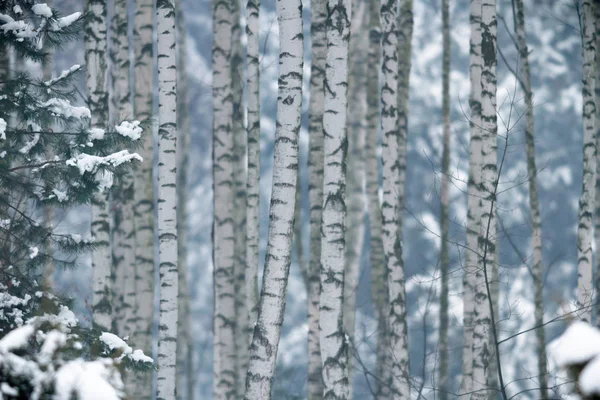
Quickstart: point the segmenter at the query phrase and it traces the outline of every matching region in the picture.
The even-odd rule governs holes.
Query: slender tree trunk
[[[149,132],[142,137],[142,145],[137,151],[144,160],[134,168],[135,183],[134,200],[136,274],[135,278],[136,298],[137,329],[133,337],[133,343],[147,354],[152,354],[152,329],[154,313],[154,252],[155,240],[154,231],[153,146],[153,135]],[[133,33],[134,59],[134,110],[135,118],[140,121],[151,117],[153,106],[153,95],[152,91],[153,83],[153,0],[136,0]],[[145,372],[136,372],[136,383],[135,398],[146,399],[152,396],[152,375]]]
[[[408,126],[409,79],[411,64],[411,46],[413,27],[412,0],[402,0],[399,7],[398,24],[398,45],[393,45],[392,39],[396,34],[396,26],[388,25],[390,30],[386,30],[385,20],[388,14],[384,10],[393,8],[389,2],[382,5],[382,17],[384,33],[382,44],[384,53],[383,69],[385,81],[382,91],[382,128],[384,137],[383,146],[384,168],[384,190],[383,211],[384,252],[387,257],[387,264],[389,292],[390,355],[391,361],[391,394],[394,399],[410,397],[410,381],[408,339],[406,320],[405,274],[402,256],[402,241],[406,170],[406,150]],[[393,81],[387,78],[386,67],[398,71],[396,86],[392,86]],[[397,66],[390,59],[395,56],[391,49],[392,44],[397,51]],[[392,103],[386,98],[387,94],[395,95],[397,103]],[[387,151],[392,152],[395,146],[396,155],[386,154]],[[396,17],[395,13],[388,18],[393,18],[395,23]],[[392,170],[397,168],[397,172],[393,171],[386,173],[388,169]],[[397,88],[397,93],[393,92],[392,88]],[[386,181],[386,174],[391,178]],[[396,225],[395,232],[392,224]],[[394,212],[393,219],[390,212]],[[397,111],[397,117],[393,114]]]
[[[259,230],[260,170],[260,90],[259,31],[259,20],[260,0],[248,0],[246,7],[247,25],[246,24],[247,42],[247,142],[248,149],[247,172],[247,212],[246,235],[246,287],[248,322],[245,334],[247,342],[251,343],[254,324],[257,320],[258,302],[258,293],[257,278],[259,262],[258,258],[259,248]],[[244,374],[240,378],[245,385]]]
[[[525,98],[526,114],[525,136],[527,159],[527,167],[529,179],[529,200],[531,213],[532,231],[533,263],[532,276],[534,284],[535,326],[542,326],[544,310],[543,295],[543,267],[541,222],[537,186],[537,170],[535,158],[535,148],[534,105],[528,56],[529,52],[526,40],[524,6],[522,0],[514,0],[513,5],[515,34],[518,46],[520,68],[521,72],[520,79]],[[540,393],[540,398],[548,398],[548,377],[545,334],[545,329],[536,329],[536,344]]]
[[[321,288],[320,277],[321,242],[322,211],[323,203],[324,140],[323,123],[324,101],[324,87],[326,52],[326,25],[327,13],[325,0],[312,0],[311,5],[311,22],[312,54],[309,109],[309,149],[308,160],[310,215],[310,251],[307,294],[308,306],[308,371],[307,394],[308,400],[314,400],[321,399],[323,395],[323,384],[319,335],[319,300]]]
[[[158,177],[158,224],[160,288],[159,329],[158,358],[157,399],[172,400],[176,395],[176,366],[178,305],[177,298],[178,294],[177,209],[177,160],[176,155],[177,133],[177,112],[176,108],[177,88],[175,22],[175,9],[172,0],[157,0],[157,18],[158,44],[157,49],[158,71],[158,99],[159,105],[158,124],[159,128]]]
[[[275,138],[273,179],[266,261],[257,319],[250,348],[250,358],[246,384],[245,400],[269,400],[271,396],[271,389],[285,306],[285,296],[291,259],[298,161],[298,137],[300,126],[302,95],[303,50],[302,4],[300,0],[284,0],[277,2],[280,42],[280,53],[279,86],[277,108],[277,126]]]
[[[113,298],[113,305],[116,317],[113,322],[115,330],[119,335],[130,336],[135,330],[134,318],[135,298],[135,256],[133,206],[134,181],[132,173],[127,172],[121,176],[120,184],[112,190],[112,203],[111,208],[113,212],[112,243],[114,276],[113,291],[117,298]],[[110,53],[112,64],[112,106],[109,118],[112,124],[117,125],[121,119],[130,119],[133,115],[130,92],[128,27],[127,8],[127,0],[114,0],[113,5],[113,14],[111,24],[111,49]]]
[[[469,173],[467,207],[467,248],[465,252],[465,267],[463,281],[463,324],[464,328],[463,337],[462,374],[460,393],[465,394],[471,393],[473,389],[473,349],[474,309],[475,273],[477,269],[478,243],[481,216],[480,193],[482,161],[481,154],[481,72],[483,62],[481,52],[481,0],[471,0],[470,11],[470,27],[471,31],[470,44],[470,80],[471,84],[469,104],[471,113],[470,118]]]
[[[366,158],[366,188],[370,227],[370,253],[372,290],[372,300],[374,307],[377,324],[376,369],[377,384],[376,399],[381,400],[387,400],[389,396],[389,389],[390,371],[387,367],[388,333],[387,321],[389,300],[388,285],[382,239],[382,217],[379,196],[379,158],[377,152],[377,148],[379,141],[380,94],[379,83],[379,75],[381,60],[380,0],[371,0],[369,4],[369,44],[367,78],[367,138],[365,148]]]
[[[346,230],[346,268],[344,286],[344,328],[350,340],[351,346],[355,341],[355,325],[356,297],[362,260],[362,251],[364,242],[365,226],[365,160],[364,153],[366,129],[366,99],[367,93],[366,64],[368,52],[368,36],[364,34],[367,28],[367,21],[366,4],[353,0],[352,9],[352,26],[350,42],[349,76],[348,87],[348,119],[347,123],[349,150],[348,158],[347,195],[348,203]],[[353,371],[354,349],[350,347],[348,362],[349,386],[349,399],[353,398]]]
[[[443,46],[442,73],[442,104],[443,138],[442,168],[440,194],[440,215],[441,237],[440,268],[441,287],[440,296],[440,313],[439,346],[440,357],[439,366],[439,392],[440,400],[447,400],[449,387],[448,352],[448,310],[449,252],[449,193],[450,139],[451,134],[449,77],[450,73],[450,56],[451,52],[450,45],[449,18],[449,0],[442,0],[442,24]]]
[[[54,278],[55,268],[53,259],[54,253],[54,249],[51,243],[49,243],[45,250],[48,256],[44,263],[43,277],[44,285],[50,290],[52,290],[54,283]],[[47,46],[47,57],[42,64],[42,72],[43,80],[46,81],[52,79],[54,51],[50,46]],[[54,207],[50,205],[44,205],[44,226],[53,227],[54,225],[54,220],[55,216]],[[46,159],[53,159],[51,149],[46,155]],[[52,2],[49,0],[45,3],[49,6],[52,6]]]
[[[113,280],[112,285],[113,299],[113,332],[125,337],[130,336],[136,331],[135,308],[136,293],[135,280],[136,271],[135,264],[135,236],[133,201],[134,187],[134,177],[132,171],[126,171],[120,178],[119,184],[112,189],[111,210],[112,258]],[[114,0],[111,26],[111,47],[110,52],[112,80],[111,101],[109,120],[112,125],[117,125],[123,119],[131,119],[133,112],[130,91],[130,74],[127,0]],[[135,378],[129,373],[123,376],[125,384],[125,391],[129,396],[133,395],[135,388]]]
[[[91,111],[91,124],[93,128],[106,129],[108,118],[108,102],[106,69],[107,43],[106,2],[98,0],[86,0],[86,12],[90,16],[86,20],[85,35],[86,87],[88,98],[88,104]],[[110,229],[108,203],[108,192],[94,194],[92,205],[92,217],[91,234],[98,246],[92,253],[92,267],[93,281],[92,285],[93,297],[93,321],[99,328],[107,331],[111,329],[112,319],[112,312],[110,296],[111,256],[109,238]]]
[[[596,102],[596,118],[595,122],[596,134],[596,141],[597,149],[600,148],[600,68],[597,64],[600,64],[600,60],[597,55],[596,62],[595,100]],[[600,173],[598,170],[600,167],[600,163],[597,158],[596,181],[596,210],[595,221],[596,249],[600,249],[599,244],[600,246]],[[596,50],[600,49],[600,5],[596,4]],[[596,281],[595,282],[596,296],[600,291],[600,257],[597,257]],[[600,327],[600,302],[596,301],[596,325]]]
[[[491,304],[489,298],[489,285],[492,279],[492,269],[495,262],[495,239],[496,227],[494,206],[497,181],[497,135],[496,98],[496,0],[482,0],[481,32],[482,39],[481,52],[482,56],[481,91],[481,113],[482,141],[481,154],[482,159],[481,186],[482,191],[479,248],[479,263],[475,275],[476,283],[474,297],[473,364],[473,393],[472,398],[486,398],[490,395],[487,386],[487,371],[491,362],[495,361],[489,356],[493,351],[490,333],[492,327]]]
[[[187,237],[188,227],[187,223],[188,217],[187,211],[188,191],[187,172],[191,139],[189,112],[189,101],[187,88],[188,84],[186,46],[186,38],[187,34],[182,6],[182,0],[175,0],[176,13],[177,45],[177,124],[179,135],[177,143],[177,204],[178,250],[178,271],[179,277],[178,310],[179,314],[177,332],[177,385],[178,389],[177,398],[191,400],[193,396],[193,347],[190,322],[191,316],[190,312],[191,296],[189,288],[189,269],[187,261]]]
[[[594,97],[595,87],[596,62],[595,57],[596,52],[595,19],[594,5],[592,0],[584,0],[582,17],[583,71],[583,124],[584,128],[583,163],[583,175],[582,194],[579,202],[578,245],[578,277],[577,306],[579,310],[579,318],[584,321],[591,322],[591,315],[593,294],[592,271],[593,209],[594,211],[596,162],[595,101]]]
[[[232,122],[234,147],[233,154],[233,166],[235,172],[233,176],[234,194],[235,254],[235,283],[236,333],[235,337],[236,349],[236,379],[238,398],[242,396],[245,389],[245,382],[243,378],[247,372],[248,362],[248,342],[241,332],[246,332],[248,328],[248,315],[246,311],[246,286],[245,282],[246,242],[246,136],[244,125],[244,118],[242,105],[243,85],[243,69],[244,65],[242,44],[241,17],[241,0],[233,0],[232,5],[233,22],[232,31],[232,54],[231,61],[233,108],[233,118]]]
[[[328,16],[326,25],[327,45],[323,125],[324,141],[323,213],[322,218],[321,263],[320,279],[321,287],[319,314],[319,337],[322,361],[324,389],[323,399],[347,399],[349,394],[347,361],[348,357],[348,347],[343,324],[343,299],[345,267],[345,247],[346,189],[347,117],[348,58],[351,23],[351,0],[328,0]]]
[[[213,27],[214,31],[212,56],[213,74],[213,169],[214,211],[213,237],[214,293],[214,319],[213,323],[214,339],[213,365],[214,371],[213,392],[215,400],[232,399],[236,397],[235,364],[235,325],[234,260],[235,232],[233,213],[234,194],[233,189],[233,164],[232,160],[234,148],[232,125],[233,108],[232,97],[231,56],[233,16],[231,4],[226,2],[213,2]]]

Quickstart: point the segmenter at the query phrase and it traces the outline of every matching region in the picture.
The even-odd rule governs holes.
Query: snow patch
[[[132,140],[137,140],[140,138],[143,131],[139,126],[140,122],[138,121],[128,122],[130,121],[123,121],[120,125],[115,127],[116,131],[122,136],[130,138]]]
[[[51,18],[53,14],[51,8],[45,3],[39,3],[34,5],[33,4],[32,9],[33,13],[39,16],[45,17],[47,18]]]
[[[0,139],[5,140],[6,140],[6,130],[7,124],[5,120],[1,118],[0,119]]]

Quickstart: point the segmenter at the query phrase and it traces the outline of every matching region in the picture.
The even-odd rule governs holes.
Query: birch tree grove
[[[247,88],[248,92],[247,103],[247,144],[248,148],[247,173],[246,254],[246,270],[245,274],[248,318],[247,331],[242,333],[249,344],[252,339],[253,324],[257,319],[258,297],[258,289],[257,285],[259,261],[259,211],[260,189],[260,76],[259,49],[259,20],[260,0],[248,0],[246,7],[247,23],[246,27],[247,39]],[[245,384],[244,374],[239,379]]]
[[[441,179],[440,196],[440,216],[441,238],[440,263],[440,277],[441,281],[440,302],[439,345],[440,350],[439,373],[439,392],[440,400],[447,400],[448,394],[448,318],[449,250],[449,189],[450,145],[451,124],[450,117],[450,92],[449,88],[450,68],[450,42],[449,19],[449,0],[442,0],[442,27],[443,45],[442,68],[442,112],[443,134],[443,145]]]
[[[326,28],[327,11],[326,6],[326,0],[312,0],[311,5],[311,28],[312,48],[309,111],[309,127],[308,182],[310,210],[310,250],[307,293],[308,307],[308,363],[307,396],[309,400],[321,399],[323,394],[323,383],[319,334],[319,314],[321,243],[322,209],[323,205],[324,135],[323,128],[325,67],[327,47]]]
[[[152,354],[152,331],[154,304],[154,223],[153,158],[153,136],[150,131],[142,136],[142,146],[137,150],[144,160],[134,169],[135,189],[134,193],[135,243],[136,277],[135,276],[136,298],[135,304],[137,317],[136,331],[133,337],[135,343],[147,354]],[[152,46],[153,20],[153,0],[135,0],[135,8],[133,32],[134,74],[134,114],[136,119],[141,121],[150,117],[152,113],[153,103],[152,89],[153,75],[153,50]],[[136,387],[134,395],[138,398],[150,398],[152,394],[151,375],[137,372],[136,377]]]
[[[346,175],[347,135],[347,112],[348,64],[349,42],[352,16],[350,0],[327,0],[328,14],[326,25],[327,50],[324,87],[325,86],[323,123],[324,143],[323,209],[322,221],[321,266],[320,276],[321,288],[319,312],[320,346],[323,371],[324,399],[347,399],[349,395],[348,368],[347,369],[348,350],[343,323],[343,309],[345,262]]]
[[[157,0],[157,18],[158,44],[157,50],[158,70],[158,101],[159,105],[158,122],[159,129],[158,176],[158,215],[159,264],[160,282],[159,335],[158,356],[157,399],[172,400],[176,395],[176,365],[178,310],[178,259],[177,236],[177,162],[176,154],[177,130],[177,112],[176,108],[177,86],[175,26],[175,9],[172,0]]]
[[[482,0],[481,33],[482,40],[481,51],[483,63],[481,73],[481,113],[482,141],[481,154],[482,159],[481,186],[482,190],[481,205],[481,216],[478,253],[479,261],[475,274],[473,336],[473,391],[472,398],[486,398],[490,395],[487,386],[487,372],[490,361],[495,361],[489,355],[493,353],[490,332],[494,327],[494,322],[492,302],[489,298],[491,270],[495,261],[495,246],[494,239],[496,231],[495,212],[494,208],[498,176],[497,171],[497,139],[496,92],[496,0]]]
[[[592,265],[593,219],[595,193],[596,153],[595,120],[596,106],[594,97],[595,93],[596,45],[595,18],[594,5],[591,0],[584,0],[583,4],[582,21],[583,85],[582,91],[583,99],[583,126],[584,130],[583,145],[583,177],[582,192],[579,203],[578,230],[578,274],[577,307],[579,311],[579,318],[584,321],[591,322],[591,303],[593,298]]]
[[[107,41],[106,2],[99,0],[86,0],[86,12],[90,15],[86,21],[85,32],[86,88],[88,96],[88,103],[91,113],[91,124],[93,128],[106,129],[108,118],[107,67]],[[92,285],[93,297],[93,322],[103,330],[110,330],[112,322],[112,313],[110,295],[111,254],[109,245],[110,241],[109,237],[110,229],[108,203],[108,192],[95,194],[92,206],[92,219],[91,232],[98,246],[92,253],[92,267],[93,281]]]
[[[214,219],[213,226],[214,310],[213,331],[214,335],[213,366],[214,375],[213,386],[213,393],[215,400],[234,398],[236,394],[235,367],[235,312],[234,289],[234,248],[235,242],[233,212],[233,143],[232,124],[233,108],[231,88],[232,81],[230,63],[231,59],[232,29],[233,22],[230,1],[213,1],[213,44],[212,59],[213,81],[213,195]]]
[[[273,177],[269,224],[269,230],[265,266],[257,319],[250,348],[250,356],[246,384],[245,400],[267,400],[271,398],[271,391],[285,305],[285,297],[291,259],[294,224],[295,199],[298,165],[298,140],[302,103],[303,41],[302,4],[300,0],[281,0],[276,3],[279,27],[280,48],[277,111],[277,121],[275,137]]]
[[[470,94],[469,102],[470,114],[469,172],[467,206],[467,248],[465,252],[465,261],[463,283],[463,328],[462,377],[460,389],[461,394],[473,392],[473,344],[474,304],[475,276],[478,260],[478,244],[481,209],[480,201],[481,197],[480,193],[482,160],[481,155],[481,138],[482,134],[481,123],[481,72],[483,62],[481,52],[481,0],[472,0],[470,7]]]
[[[515,0],[513,4],[516,8],[515,13],[515,35],[518,45],[520,72],[521,70],[520,81],[524,94],[525,108],[525,136],[527,159],[527,171],[529,179],[529,199],[532,229],[532,266],[532,276],[534,284],[535,326],[543,326],[544,322],[543,286],[544,274],[543,269],[541,220],[539,206],[537,180],[537,171],[535,155],[535,143],[534,108],[529,61],[529,52],[526,39],[524,5],[522,0]],[[536,346],[538,371],[540,391],[540,398],[548,398],[548,375],[546,351],[545,329],[536,329]]]

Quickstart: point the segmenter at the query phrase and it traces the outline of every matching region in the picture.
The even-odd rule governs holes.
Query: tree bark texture
[[[298,161],[298,138],[300,126],[302,99],[303,45],[302,5],[300,0],[283,0],[277,2],[280,44],[277,113],[277,124],[275,139],[272,193],[270,208],[269,229],[265,268],[257,318],[250,350],[250,357],[246,383],[245,400],[266,400],[270,399],[274,371],[284,314],[285,298],[291,260]]]
[[[582,192],[579,203],[578,230],[578,276],[577,305],[579,318],[584,321],[591,322],[593,294],[592,271],[593,211],[594,213],[596,161],[596,142],[595,121],[596,105],[594,97],[595,93],[596,46],[595,17],[593,0],[584,0],[582,16],[583,75],[582,79],[583,85],[582,93],[583,97],[583,175]]]
[[[91,113],[91,124],[93,128],[106,129],[108,118],[107,67],[107,37],[106,2],[99,0],[86,0],[85,10],[89,15],[85,25],[86,90],[88,95],[88,103]],[[98,246],[92,253],[92,267],[93,281],[92,285],[93,297],[93,322],[102,330],[110,331],[112,323],[112,311],[110,295],[111,256],[110,245],[110,225],[108,203],[108,192],[95,194],[92,203],[92,217],[91,234]]]
[[[470,109],[469,177],[468,184],[467,213],[467,248],[465,252],[465,261],[463,281],[463,338],[462,377],[460,389],[461,394],[471,393],[473,389],[473,353],[474,307],[475,275],[477,270],[478,256],[478,243],[481,214],[481,192],[480,194],[482,164],[481,149],[482,132],[481,123],[481,74],[483,62],[481,52],[481,0],[471,0],[470,9],[470,82],[471,82],[469,103]]]
[[[160,32],[157,45],[158,75],[158,101],[159,105],[158,120],[159,131],[158,174],[158,225],[160,292],[158,356],[157,400],[171,400],[176,398],[176,365],[178,310],[178,267],[177,206],[177,159],[176,155],[177,141],[177,75],[175,25],[175,8],[172,0],[157,0],[157,31]]]
[[[152,354],[152,329],[154,313],[154,250],[155,246],[154,225],[154,200],[153,165],[154,151],[153,136],[152,131],[144,134],[141,140],[141,146],[137,151],[144,159],[134,167],[135,190],[134,194],[135,246],[136,274],[135,278],[136,296],[136,331],[133,337],[132,342],[147,354]],[[136,119],[142,121],[152,116],[153,102],[152,88],[153,84],[153,0],[135,0],[135,8],[133,34],[134,71],[134,114]],[[152,375],[145,372],[136,372],[136,389],[134,394],[136,398],[150,398],[152,394]]]
[[[233,211],[234,194],[233,177],[233,159],[234,145],[232,125],[233,110],[232,93],[232,79],[231,70],[233,11],[231,1],[213,1],[213,46],[212,57],[213,79],[213,166],[214,217],[213,228],[214,310],[213,331],[214,335],[213,360],[213,395],[215,400],[236,399],[235,358],[235,307],[234,272],[235,255],[234,251],[235,241],[235,231]]]
[[[312,54],[309,107],[309,144],[308,167],[310,215],[310,250],[307,293],[308,307],[308,372],[307,395],[309,400],[321,399],[323,395],[323,384],[319,335],[319,300],[321,288],[320,278],[321,236],[323,201],[324,139],[323,124],[324,102],[324,86],[327,45],[326,30],[327,9],[326,0],[312,0],[311,5],[311,20]]]

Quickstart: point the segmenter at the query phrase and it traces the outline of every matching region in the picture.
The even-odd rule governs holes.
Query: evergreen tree
[[[43,281],[43,267],[50,262],[58,268],[76,268],[78,254],[98,248],[102,245],[95,240],[53,228],[42,212],[48,207],[67,209],[78,204],[90,204],[96,194],[104,192],[117,182],[131,161],[141,160],[138,154],[120,149],[141,137],[144,123],[125,121],[107,130],[91,126],[91,113],[88,108],[73,105],[75,91],[71,84],[82,66],[76,65],[53,78],[36,78],[24,71],[8,78],[7,63],[0,66],[3,77],[0,83],[0,378],[4,399],[25,399],[76,398],[84,400],[100,393],[107,399],[120,399],[121,382],[119,368],[151,363],[150,359],[114,335],[91,328],[81,327],[65,301],[47,291]],[[48,52],[81,35],[83,20],[81,12],[62,17],[47,5],[15,0],[0,3],[0,47],[5,55],[10,48],[18,57],[44,63]],[[78,384],[85,371],[86,376],[98,383],[91,394],[88,386]]]

